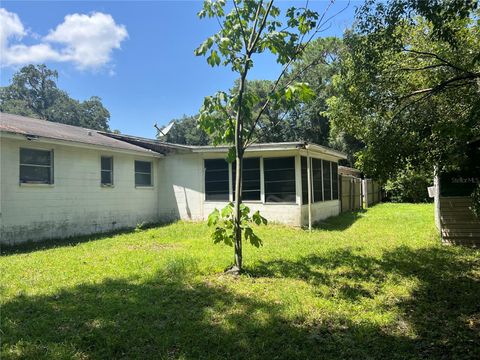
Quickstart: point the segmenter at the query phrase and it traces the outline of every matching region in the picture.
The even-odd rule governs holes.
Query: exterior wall
[[[300,206],[296,204],[285,204],[250,202],[247,201],[243,203],[250,208],[252,212],[259,210],[262,216],[266,218],[271,223],[279,223],[292,226],[301,226],[300,221]],[[209,214],[216,208],[220,210],[222,208],[228,203],[224,202],[213,202],[209,201],[205,203],[204,209],[205,219],[207,219]]]
[[[157,157],[139,156],[109,151],[14,139],[2,137],[0,146],[1,190],[0,243],[13,244],[31,240],[40,240],[50,238],[61,238],[84,234],[88,234],[135,226],[140,223],[158,221],[158,200],[157,193],[160,177]],[[19,184],[19,152],[20,147],[54,150],[54,184]],[[134,160],[153,161],[153,187],[136,188],[134,184]],[[102,187],[100,183],[100,159],[102,155],[114,157],[114,187]]]
[[[132,227],[144,222],[170,221],[179,219],[197,221],[205,220],[214,208],[222,208],[228,202],[213,202],[205,200],[204,181],[204,158],[223,158],[226,154],[217,152],[171,154],[161,159],[152,156],[129,154],[121,152],[52,142],[30,141],[2,136],[0,146],[0,243],[10,244],[54,238],[62,238]],[[296,149],[247,152],[246,157],[258,157],[265,158],[295,156],[296,203],[265,203],[263,177],[261,171],[261,201],[244,202],[254,211],[259,210],[269,221],[295,226],[308,224],[308,207],[301,205],[302,198],[301,165],[300,156],[306,152]],[[54,184],[19,184],[19,155],[21,147],[54,150]],[[134,160],[153,161],[153,187],[136,188],[134,183]],[[340,211],[340,200],[312,204],[313,221],[318,221],[330,216],[338,215]],[[102,187],[100,183],[100,156],[114,156],[114,187]],[[314,154],[314,156],[325,160],[336,161],[333,156]]]
[[[301,203],[301,179],[300,158],[298,150],[294,150],[276,151],[249,152],[245,154],[245,158],[252,157],[268,158],[279,157],[295,157],[296,193],[296,203],[264,203],[263,160],[261,163],[261,201],[245,201],[244,203],[253,211],[259,210],[262,215],[270,222],[276,223],[280,223],[292,226],[301,226],[301,208],[299,204]],[[226,206],[227,202],[207,201],[203,200],[204,206],[203,218],[206,220],[208,216],[215,208],[220,209]],[[201,156],[202,176],[202,195],[204,200],[204,194],[203,160],[209,158],[219,158],[219,154],[204,154]],[[233,201],[232,191],[230,194],[230,200]]]
[[[204,200],[203,187],[204,187],[203,180],[203,160],[199,154],[178,154],[176,155],[168,156],[160,161],[161,185],[159,189],[159,216],[161,221],[170,221],[179,219],[190,220],[203,220],[204,216],[203,204]]]
[[[312,220],[312,224],[320,221],[332,216],[336,216],[340,214],[341,206],[340,199],[335,200],[331,200],[327,201],[315,202],[311,204]],[[304,156],[319,159],[325,160],[333,162],[338,163],[338,159],[333,156],[325,154],[321,154],[309,152],[306,150],[301,150],[300,152],[301,156]],[[301,206],[300,226],[308,226],[308,203]],[[300,180],[297,179],[297,188],[300,188],[300,198],[299,202],[301,205],[301,173],[300,176]],[[339,198],[340,196],[341,178],[338,173],[338,184]]]
[[[168,156],[160,162],[160,171],[163,184],[159,190],[159,216],[161,221],[169,221],[178,219],[199,221],[206,220],[208,216],[215,208],[220,209],[226,206],[227,202],[205,201],[204,184],[204,159],[224,158],[226,154],[212,153],[197,153],[193,154],[178,154]],[[244,202],[253,211],[259,210],[269,221],[281,223],[293,226],[300,226],[300,213],[301,189],[298,185],[300,173],[298,151],[273,151],[266,154],[250,152],[245,157],[275,157],[296,156],[297,203],[265,203],[261,201]],[[263,181],[261,181],[261,191],[263,200]]]
[[[470,209],[472,202],[471,198],[467,196],[452,196],[448,197],[440,196],[438,200],[439,202],[439,215],[441,235],[442,241],[444,244],[463,245],[480,248],[480,219],[477,218]]]
[[[332,216],[336,216],[340,214],[340,200],[332,200],[330,201],[311,203],[312,211],[312,223],[318,222]],[[308,205],[302,205],[302,209],[301,212],[302,216],[301,225],[304,226],[308,226]]]
[[[437,170],[435,171],[434,182],[435,193],[434,196],[434,212],[435,224],[439,232],[441,231],[440,210],[440,182]]]

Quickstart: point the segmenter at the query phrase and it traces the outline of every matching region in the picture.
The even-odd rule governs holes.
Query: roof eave
[[[100,145],[77,141],[59,139],[43,136],[32,135],[24,133],[19,133],[4,131],[0,131],[1,136],[14,139],[19,139],[23,140],[26,139],[30,141],[37,142],[47,143],[86,148],[91,148],[101,150],[111,151],[121,153],[142,156],[150,156],[159,158],[163,158],[164,155],[156,152],[145,149],[146,150],[141,150],[127,149],[116,147],[104,145]],[[34,139],[29,139],[29,137],[34,137]]]

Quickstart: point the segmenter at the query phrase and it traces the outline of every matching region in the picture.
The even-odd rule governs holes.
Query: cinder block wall
[[[157,190],[162,177],[159,173],[158,158],[125,154],[112,151],[106,151],[30,141],[2,138],[0,147],[1,183],[1,203],[0,242],[6,244],[14,244],[32,240],[39,240],[51,238],[63,238],[78,235],[109,231],[122,228],[133,227],[142,222],[158,222],[158,201]],[[54,149],[54,185],[19,185],[19,157],[20,147],[47,149]],[[136,188],[134,182],[134,160],[153,161],[153,188]],[[114,157],[114,187],[102,187],[100,183],[100,159],[102,155]]]

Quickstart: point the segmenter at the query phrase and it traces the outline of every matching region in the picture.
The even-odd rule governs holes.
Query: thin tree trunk
[[[242,172],[243,168],[243,154],[244,150],[243,145],[243,118],[241,113],[243,102],[243,96],[245,89],[245,81],[248,69],[246,67],[244,71],[241,75],[239,88],[238,107],[236,116],[235,133],[236,168],[235,185],[234,214],[235,231],[234,252],[234,266],[231,270],[232,273],[240,273],[242,270],[242,240],[241,217],[240,205],[242,202],[242,182],[243,176]]]

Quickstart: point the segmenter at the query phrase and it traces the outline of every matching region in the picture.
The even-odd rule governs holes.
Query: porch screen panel
[[[322,187],[322,177],[321,160],[320,159],[310,158],[311,164],[311,175],[312,197],[312,202],[320,202],[323,200]],[[308,179],[307,172],[308,174],[307,163],[307,157],[302,156],[301,159],[302,185],[302,204],[308,204]]]
[[[264,159],[264,172],[265,194],[265,201],[273,203],[278,202],[282,202],[295,203],[296,199],[295,170],[295,157],[282,157],[280,158],[268,158]]]
[[[339,198],[339,192],[338,173],[338,164],[333,162],[332,163],[332,187],[333,199],[336,200]]]
[[[321,167],[322,160],[318,159],[312,159],[312,176],[313,194],[314,202],[319,202],[323,201],[322,186],[322,165]]]
[[[228,163],[223,159],[207,159],[204,161],[205,171],[205,196],[206,200],[215,201],[229,201],[229,174]]]
[[[332,192],[331,185],[331,174],[330,161],[327,161],[323,160],[323,185],[324,189],[323,190],[324,200],[327,201],[331,200],[331,190]]]
[[[308,204],[308,179],[307,162],[307,158],[303,156],[301,158],[301,168],[302,188],[302,204]]]
[[[250,201],[261,200],[260,179],[260,158],[247,158],[243,160],[243,170],[242,193],[242,199],[246,201]],[[232,165],[232,181],[233,197],[235,200],[235,188],[236,164],[235,161]]]

